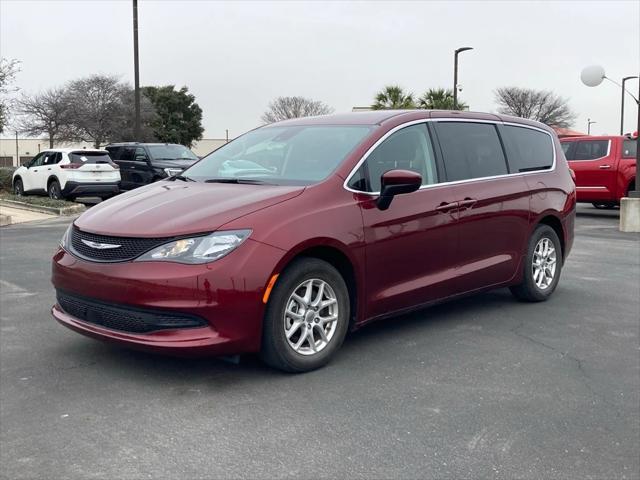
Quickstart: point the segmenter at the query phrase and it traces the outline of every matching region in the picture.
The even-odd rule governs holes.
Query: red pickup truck
[[[577,201],[591,203],[597,208],[613,208],[620,203],[621,198],[627,196],[628,192],[633,189],[636,177],[636,152],[638,141],[636,132],[635,136],[628,135],[622,136],[586,136],[566,138],[561,139],[562,147],[570,167],[575,173],[577,192]]]

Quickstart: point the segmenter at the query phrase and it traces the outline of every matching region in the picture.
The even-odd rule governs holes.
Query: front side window
[[[352,189],[369,192],[379,192],[381,188],[381,176],[387,171],[397,169],[409,170],[419,173],[422,177],[422,185],[430,185],[438,182],[437,170],[432,146],[425,123],[404,128],[392,134],[371,153],[350,179],[348,186]]]
[[[574,152],[572,160],[592,160],[604,157],[608,155],[609,141],[607,140],[582,140],[577,142]]]
[[[195,180],[226,181],[251,181],[282,185],[308,185],[325,179],[368,134],[373,127],[356,125],[352,126],[312,125],[308,126],[272,126],[256,129],[219,148],[185,171],[184,175]]]
[[[40,153],[34,157],[29,163],[27,166],[27,168],[37,167],[42,165],[44,158],[45,153]]]
[[[503,130],[505,143],[508,149],[508,159],[511,172],[524,172],[548,169],[552,167],[554,156],[554,148],[551,136],[543,132],[524,127],[505,125]]]
[[[504,154],[495,125],[484,123],[462,122],[437,122],[436,129],[444,157],[444,162],[448,182],[501,175],[508,173]]]

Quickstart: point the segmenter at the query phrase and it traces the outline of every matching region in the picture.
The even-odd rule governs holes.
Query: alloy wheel
[[[295,288],[287,301],[284,316],[284,328],[287,342],[294,351],[302,355],[313,355],[323,350],[330,342],[336,331],[339,312],[337,297],[333,288],[323,280],[315,278],[305,281]]]
[[[537,287],[541,290],[545,290],[551,286],[555,277],[557,261],[556,249],[551,239],[544,237],[536,244],[533,255],[532,269],[533,279]]]

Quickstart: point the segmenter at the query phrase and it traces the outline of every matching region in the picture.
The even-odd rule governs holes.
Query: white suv
[[[64,198],[71,199],[80,196],[97,196],[104,199],[119,193],[120,175],[119,168],[110,158],[108,152],[103,150],[75,149],[49,149],[38,154],[28,163],[18,168],[13,175],[13,186],[15,195],[34,194],[48,194],[49,198],[58,199]]]

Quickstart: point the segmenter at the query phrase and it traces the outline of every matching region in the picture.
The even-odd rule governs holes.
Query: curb
[[[7,226],[12,224],[12,217],[8,215],[0,215],[0,227],[3,226]]]
[[[9,207],[42,213],[57,215],[74,215],[82,212],[86,210],[86,206],[79,204],[73,205],[66,207],[55,207],[39,206],[11,200],[1,199],[0,204]]]

